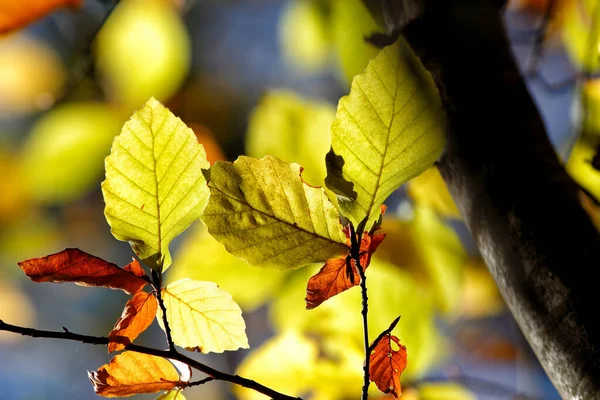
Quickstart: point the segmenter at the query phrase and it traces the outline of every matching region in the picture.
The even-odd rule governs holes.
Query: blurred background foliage
[[[114,240],[104,219],[100,183],[111,142],[131,113],[152,96],[163,102],[194,130],[212,162],[245,154],[256,157],[271,154],[304,167],[303,177],[312,185],[321,185],[326,175],[324,157],[329,148],[329,129],[339,97],[347,93],[352,77],[361,72],[378,51],[363,38],[379,29],[358,0],[127,0],[15,1],[0,1],[0,318],[10,323],[57,331],[63,325],[75,332],[107,335],[121,312],[126,296],[69,285],[37,285],[25,280],[15,262],[75,247],[122,265],[132,257],[128,245]],[[403,316],[395,332],[408,349],[408,368],[402,378],[405,400],[453,400],[522,398],[559,399],[512,320],[473,245],[437,169],[433,167],[391,196],[382,230],[388,234],[369,267],[370,333],[373,338],[399,314]],[[255,268],[227,253],[197,222],[174,245],[174,266],[167,275],[169,282],[184,277],[214,281],[231,293],[244,311],[251,349],[200,358],[217,367],[247,376],[286,393],[316,400],[355,398],[360,392],[362,360],[359,290],[349,290],[311,311],[304,310],[306,283],[318,265],[287,272]],[[592,195],[600,198],[600,173],[590,164],[600,144],[600,79],[600,1],[588,0],[513,0],[507,12],[507,24],[515,52],[556,147],[571,174]],[[96,398],[85,374],[109,360],[105,348],[24,338],[0,332],[0,399]],[[215,382],[185,391],[187,399],[261,398],[258,394]],[[534,48],[548,6],[553,9],[541,57]],[[137,340],[161,348],[163,337],[156,325]],[[583,196],[587,208],[600,224],[598,206]]]

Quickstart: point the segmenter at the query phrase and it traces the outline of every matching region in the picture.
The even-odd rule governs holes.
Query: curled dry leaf
[[[71,282],[84,286],[98,286],[122,290],[129,294],[138,293],[148,282],[142,278],[144,272],[136,261],[132,262],[124,269],[120,268],[115,264],[106,261],[100,258],[93,256],[78,249],[72,248],[48,256],[26,260],[18,263],[29,278],[35,282],[52,282],[56,283]]]
[[[125,352],[111,359],[109,364],[104,365],[94,372],[87,372],[97,395],[105,397],[124,397],[144,393],[153,393],[170,390],[182,384],[176,369],[168,360],[160,357],[133,352]]]
[[[407,365],[407,356],[406,347],[402,345],[397,337],[390,334],[387,334],[381,338],[371,352],[370,357],[370,366],[369,370],[370,378],[383,393],[390,394],[397,399],[401,393],[400,376]]]
[[[318,273],[309,279],[307,286],[305,302],[306,301],[306,309],[313,309],[328,299],[355,286],[359,285],[360,281],[359,275],[354,260],[349,258],[350,253],[344,256],[328,260]],[[385,237],[385,234],[375,234],[365,233],[362,238],[360,252],[360,263],[362,267],[366,269],[369,265],[371,256]],[[347,240],[348,246],[350,246],[350,239]],[[345,229],[347,236],[350,234]]]
[[[9,0],[0,0],[0,33],[5,33],[19,28],[43,17],[47,14],[61,7],[77,7],[83,2],[80,0],[21,0],[17,1]]]
[[[158,304],[156,297],[152,293],[138,292],[127,302],[121,316],[116,323],[114,328],[109,334],[109,339],[118,338],[123,342],[111,341],[108,345],[108,351],[111,352],[124,349],[128,340],[130,344],[138,336],[150,326],[157,312]]]

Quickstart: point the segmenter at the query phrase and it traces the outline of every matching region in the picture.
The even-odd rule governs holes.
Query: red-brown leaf
[[[153,294],[140,291],[133,296],[126,304],[122,314],[116,323],[114,328],[109,334],[109,338],[121,338],[126,339],[131,343],[140,334],[148,328],[154,319],[157,311],[158,305],[157,299]],[[108,352],[121,350],[126,347],[127,341],[121,342],[111,341],[108,345]]]
[[[29,278],[36,282],[52,282],[56,283],[71,282],[84,286],[99,286],[123,290],[130,294],[140,291],[148,282],[136,274],[142,269],[138,270],[136,266],[129,265],[129,270],[121,269],[115,264],[106,261],[77,249],[66,249],[61,252],[44,257],[26,260],[18,263]]]
[[[0,33],[5,33],[18,28],[43,17],[47,14],[61,7],[77,7],[81,4],[82,0],[0,0]]]
[[[389,334],[382,337],[370,354],[370,366],[369,368],[370,380],[376,384],[380,391],[398,398],[401,393],[400,377],[407,364],[407,356],[406,347],[400,344],[399,339],[395,336]]]
[[[318,273],[309,279],[307,286],[307,294],[305,300],[307,309],[313,309],[330,298],[359,284],[360,278],[354,260],[350,260],[350,265],[352,277],[348,274],[347,269],[346,256],[341,257],[328,260]],[[369,234],[365,233],[361,242],[360,257],[360,264],[366,270],[370,262],[371,256],[385,237],[385,234],[376,234],[371,237]]]

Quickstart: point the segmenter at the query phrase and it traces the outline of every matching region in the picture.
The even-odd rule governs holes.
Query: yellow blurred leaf
[[[476,400],[476,396],[465,387],[459,384],[450,382],[441,382],[437,383],[432,383],[422,384],[418,386],[418,400]]]
[[[479,318],[491,316],[498,314],[505,309],[504,302],[498,290],[495,282],[481,259],[470,259],[465,268],[464,277],[464,282],[461,290],[460,299],[460,309],[459,314],[464,318]]]
[[[561,14],[564,15],[562,30],[562,39],[568,54],[578,67],[586,72],[592,73],[600,69],[600,15],[597,11],[597,6],[594,0],[567,1]]]
[[[600,198],[600,171],[595,170],[590,163],[596,152],[595,146],[585,140],[579,140],[574,146],[568,160],[566,167],[569,173],[579,184],[585,188],[596,198]]]
[[[442,111],[438,95],[431,78],[406,43],[401,39],[393,45],[384,48],[376,58],[369,63],[365,73],[354,77],[350,94],[339,101],[336,117],[331,127],[331,138],[332,148],[327,157],[327,187],[337,194],[341,211],[356,225],[365,218],[372,220],[378,217],[381,205],[394,190],[431,166],[441,153],[444,143]]]
[[[26,189],[24,182],[20,160],[16,155],[0,148],[0,175],[2,178],[0,181],[0,192],[3,196],[0,196],[0,225],[5,226],[13,222],[18,222],[26,213],[31,205],[31,201]]]
[[[208,200],[209,192],[201,169],[209,167],[202,144],[198,143],[192,130],[156,100],[152,98],[124,125],[120,135],[114,139],[111,154],[105,159],[106,179],[101,185],[106,205],[105,215],[113,234],[117,239],[129,242],[136,253],[151,268],[161,271],[169,267],[171,263],[169,243],[200,216]]]
[[[165,393],[159,396],[156,400],[186,400],[185,396],[183,394],[182,388],[178,390],[173,390]]]
[[[187,235],[175,258],[176,267],[170,274],[169,279],[173,281],[186,277],[194,279],[214,282],[227,291],[243,310],[252,311],[270,299],[277,293],[286,274],[284,271],[268,268],[257,268],[238,258],[227,251],[224,246],[207,233],[206,229],[202,224],[197,224],[191,233]]]
[[[318,349],[314,342],[293,330],[288,330],[269,339],[260,347],[247,356],[237,369],[237,374],[260,382],[264,385],[292,396],[298,396],[310,389],[314,372],[313,367],[317,359]],[[269,397],[237,385],[233,389],[237,397],[242,400],[262,400]]]
[[[235,350],[249,347],[245,331],[245,325],[240,308],[233,300],[230,294],[221,289],[213,282],[196,281],[189,278],[185,278],[170,284],[161,291],[167,313],[167,317],[174,343],[191,351],[195,350],[205,353],[213,352],[220,353],[226,350]],[[164,329],[161,309],[159,308],[157,316],[160,326]]]
[[[443,216],[455,218],[460,218],[459,212],[437,167],[431,167],[420,175],[408,182],[407,189],[409,196],[414,200],[417,205],[428,207],[434,210]]]
[[[330,52],[330,48],[326,2],[319,0],[297,0],[288,3],[280,18],[279,27],[279,39],[285,57],[293,64],[309,72],[317,70],[325,66]]]
[[[175,367],[167,359],[129,351],[116,356],[107,364],[101,367],[96,371],[87,373],[94,387],[94,391],[99,395],[105,397],[125,397],[142,393],[154,393],[165,390],[171,390],[180,384],[179,375]]]
[[[218,162],[211,167],[209,184],[211,195],[202,219],[211,235],[224,244],[228,251],[256,266],[284,269],[298,268],[310,263],[324,261],[330,258],[347,252],[346,239],[336,210],[321,187],[313,187],[303,181],[301,176],[302,168],[297,164],[288,164],[272,156],[266,156],[262,159],[240,156],[234,163]]]
[[[139,108],[151,95],[161,101],[166,101],[177,91],[188,73],[190,61],[190,41],[184,24],[174,5],[169,0],[128,0],[119,3],[99,33],[97,39],[96,67],[101,77],[108,95],[111,99],[133,110]]]
[[[53,50],[41,42],[22,34],[14,34],[4,37],[0,37],[0,63],[2,67],[2,73],[0,73],[0,115],[12,117],[27,115],[48,108],[54,104],[56,98],[60,93],[65,81],[65,72],[61,60]],[[17,1],[6,0],[1,1],[17,4],[21,3]]]
[[[32,22],[41,18],[55,10],[64,7],[77,7],[81,4],[82,0],[21,0],[17,1],[11,0],[0,0],[0,34],[8,32],[12,30],[20,28]]]
[[[34,200],[46,203],[59,203],[72,201],[80,198],[100,181],[103,168],[103,159],[109,154],[111,142],[119,130],[122,120],[114,109],[101,103],[73,103],[62,105],[50,111],[36,122],[23,146],[22,155],[22,169],[27,189]]]
[[[329,129],[335,116],[335,109],[329,104],[310,101],[302,98],[290,91],[279,90],[270,92],[262,98],[259,104],[254,110],[250,119],[246,141],[246,151],[249,156],[258,158],[268,155],[273,155],[286,162],[294,162],[303,166],[303,179],[312,185],[322,186],[326,175],[325,156],[330,149]]]

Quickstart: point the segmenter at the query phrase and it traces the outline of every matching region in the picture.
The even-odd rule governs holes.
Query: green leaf
[[[156,400],[186,400],[185,396],[183,394],[183,390],[181,389],[177,389],[167,392],[163,393],[163,394],[156,398]]]
[[[378,216],[381,205],[389,195],[401,185],[425,170],[438,158],[444,146],[443,123],[440,101],[430,76],[425,71],[406,43],[400,39],[396,44],[386,47],[368,66],[365,73],[354,77],[350,94],[340,100],[335,121],[331,128],[332,149],[327,157],[327,187],[337,194],[340,207],[343,213],[356,225],[366,217],[372,220]]]
[[[129,242],[136,253],[146,264],[158,271],[168,268],[171,263],[171,256],[168,249],[169,243],[192,223],[200,217],[208,199],[209,192],[201,169],[209,167],[203,146],[198,143],[193,131],[152,97],[124,126],[120,135],[114,139],[111,154],[105,159],[106,179],[101,185],[106,205],[105,215],[113,234],[117,239]]]
[[[310,263],[319,262],[347,252],[346,238],[342,231],[337,212],[322,188],[308,185],[301,178],[302,168],[297,164],[288,164],[272,156],[257,159],[241,156],[234,162],[216,162],[211,169],[209,184],[211,196],[202,219],[207,226],[210,234],[223,244],[228,251],[256,266],[289,269],[300,267]]]
[[[289,91],[277,90],[269,93],[261,99],[260,103],[253,112],[249,122],[246,144],[247,155],[258,158],[262,157],[268,154],[275,156],[286,162],[296,162],[304,167],[303,179],[313,185],[323,185],[326,174],[325,157],[330,147],[329,130],[335,116],[335,109],[329,104],[306,100]]]

